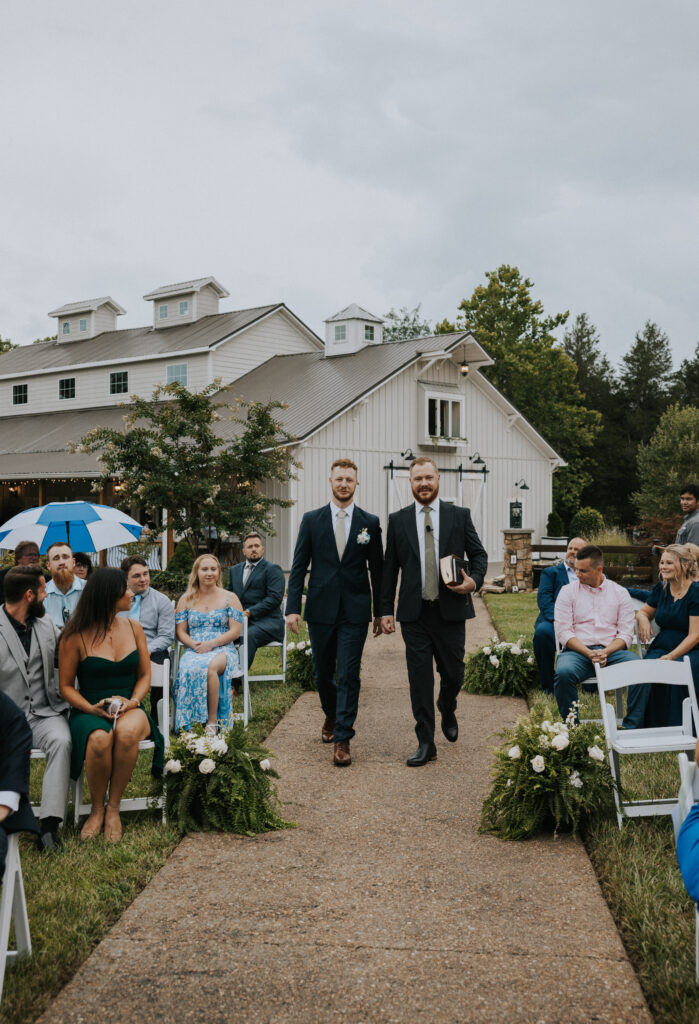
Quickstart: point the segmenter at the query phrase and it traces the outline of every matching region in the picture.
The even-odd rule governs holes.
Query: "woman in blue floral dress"
[[[243,609],[237,596],[221,587],[221,566],[214,556],[202,555],[194,563],[185,594],[179,600],[176,611],[176,638],[186,647],[179,661],[179,669],[173,692],[176,707],[175,730],[186,729],[196,722],[206,723],[206,734],[215,735],[217,728],[228,726],[232,712],[232,679],[239,666],[238,653],[234,643],[242,631]]]

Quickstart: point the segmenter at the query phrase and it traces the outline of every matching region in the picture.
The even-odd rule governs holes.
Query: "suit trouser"
[[[457,696],[463,685],[464,674],[465,624],[464,620],[452,621],[442,618],[438,603],[423,602],[421,616],[417,621],[400,623],[405,646],[412,710],[416,722],[415,731],[420,744],[434,742],[435,723],[434,700],[434,660],[440,677],[440,687],[438,706],[442,713],[454,712],[457,705]]]
[[[360,686],[360,671],[362,654],[368,631],[368,624],[364,622],[357,623],[341,618],[333,624],[307,623],[311,644],[315,684],[318,690],[322,708],[327,717],[335,720],[334,742],[349,740],[356,734],[353,727],[357,715]]]
[[[46,757],[46,765],[43,778],[40,818],[53,817],[64,820],[68,793],[72,742],[67,718],[60,714],[42,717],[30,713],[26,716],[32,731],[33,746],[42,750]]]
[[[247,638],[248,648],[248,669],[252,665],[257,649],[272,642],[280,642],[283,638],[283,634],[273,632],[260,625],[248,623],[248,630]]]
[[[558,657],[554,680],[554,691],[559,711],[563,720],[567,718],[573,704],[577,699],[577,685],[594,675],[595,670],[592,662],[583,654],[570,650],[563,650]],[[608,657],[606,664],[610,666],[638,658],[638,654],[625,649],[611,653]],[[591,647],[593,651],[602,647]]]
[[[543,692],[554,693],[554,667],[556,651],[556,646],[554,626],[552,622],[544,621],[535,627],[533,642],[533,651],[539,670],[540,686]]]

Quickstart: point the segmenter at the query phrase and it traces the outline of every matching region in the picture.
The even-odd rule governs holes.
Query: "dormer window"
[[[168,318],[168,304],[164,304],[159,306],[159,319],[164,320]]]
[[[80,333],[87,332],[87,319],[80,319],[79,322],[79,329]]]
[[[179,316],[187,316],[189,313],[189,302],[190,301],[186,300],[179,303]]]
[[[63,322],[62,333],[65,336],[70,334],[70,322],[68,321]]]
[[[342,324],[340,325],[335,325],[334,332],[334,341],[346,341],[346,325]]]
[[[375,329],[373,325],[365,325],[364,330],[364,335],[365,341],[373,342],[375,334]]]

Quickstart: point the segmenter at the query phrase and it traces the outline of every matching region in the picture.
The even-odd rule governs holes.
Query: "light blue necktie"
[[[137,594],[133,596],[129,617],[135,620],[140,621],[141,604],[143,596],[142,594]]]

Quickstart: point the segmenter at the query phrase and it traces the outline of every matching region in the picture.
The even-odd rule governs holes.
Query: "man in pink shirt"
[[[603,553],[595,545],[586,545],[577,551],[575,563],[576,581],[561,589],[555,605],[554,624],[557,639],[562,649],[557,661],[554,679],[554,691],[561,717],[565,719],[577,697],[577,684],[593,675],[595,662],[604,666],[638,658],[630,649],[634,622],[634,612],[629,594],[625,589],[607,578],[603,571]]]

